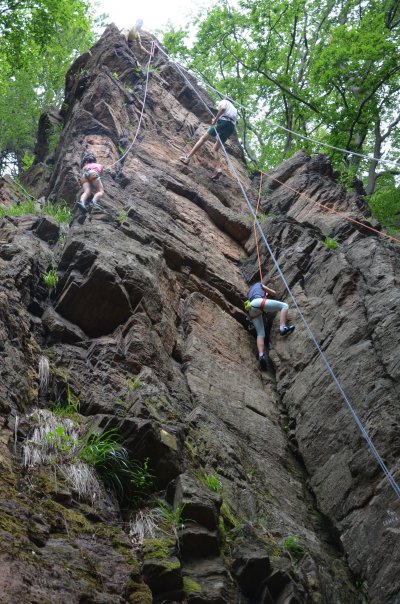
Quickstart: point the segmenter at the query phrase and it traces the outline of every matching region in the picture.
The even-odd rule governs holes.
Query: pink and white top
[[[103,171],[103,167],[101,164],[95,163],[89,163],[84,166],[84,171],[94,170],[99,176],[101,175]]]

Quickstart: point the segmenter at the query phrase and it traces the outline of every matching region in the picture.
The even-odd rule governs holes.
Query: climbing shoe
[[[244,307],[247,313],[248,312],[252,309],[250,308],[252,308],[251,303],[249,300],[246,300],[244,303]]]
[[[188,165],[190,161],[190,157],[187,155],[183,155],[179,158],[180,160],[183,164]]]
[[[280,327],[280,335],[282,336],[286,336],[290,334],[294,331],[295,327],[294,325],[287,325],[283,327]]]
[[[218,169],[214,170],[210,177],[211,179],[215,181],[215,180],[219,179],[222,174],[222,170]]]
[[[261,354],[263,355],[259,356],[259,362],[260,368],[263,372],[264,371],[267,369],[267,361],[265,355],[266,354]]]
[[[83,214],[86,214],[88,211],[84,204],[81,202],[76,202],[77,207],[78,207]]]

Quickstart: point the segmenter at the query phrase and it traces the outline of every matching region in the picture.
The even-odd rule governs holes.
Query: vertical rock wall
[[[115,163],[135,133],[143,101],[147,55],[128,44],[114,27],[109,27],[96,45],[74,63],[67,76],[61,141],[52,158],[32,168],[26,182],[38,196],[74,203],[79,190],[79,164],[82,151],[90,149],[108,169],[103,180],[106,192],[101,210],[74,219],[62,245],[42,233],[37,219],[3,219],[0,235],[2,378],[1,391],[3,488],[7,498],[0,510],[3,550],[1,564],[0,602],[142,602],[239,603],[362,602],[367,581],[372,603],[396,602],[399,595],[396,569],[397,505],[324,371],[297,318],[295,333],[286,341],[271,333],[271,358],[277,374],[258,372],[253,338],[243,329],[242,302],[246,292],[245,278],[256,273],[252,227],[237,182],[227,169],[220,181],[210,181],[210,148],[206,146],[187,168],[177,159],[204,131],[210,116],[174,65],[157,50],[151,72],[142,128],[130,153],[122,162]],[[265,198],[263,228],[306,315],[389,466],[394,467],[398,445],[397,373],[395,338],[391,338],[397,316],[398,250],[314,208],[272,181],[273,191]],[[132,458],[150,461],[157,492],[182,513],[177,535],[161,543],[147,542],[140,563],[128,540],[129,510],[122,512],[106,492],[89,507],[66,482],[56,489],[50,468],[20,470],[20,444],[29,432],[24,414],[62,392],[67,382],[80,401],[81,412],[91,426],[117,427]],[[345,194],[333,181],[327,159],[298,154],[274,176],[363,218],[362,200]],[[233,138],[226,147],[249,196],[254,196],[239,143]],[[50,360],[50,390],[46,400],[39,396],[37,365],[42,354]],[[55,265],[60,281],[49,296],[39,275]],[[321,242],[325,235],[340,241],[337,251],[329,251]],[[217,493],[210,489],[209,476],[218,476]],[[212,102],[199,90],[200,95],[211,108]]]

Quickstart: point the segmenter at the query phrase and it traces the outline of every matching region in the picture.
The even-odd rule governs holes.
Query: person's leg
[[[180,157],[180,159],[183,163],[188,164],[192,156],[204,145],[207,140],[213,140],[213,138],[207,131],[197,142],[188,154]]]
[[[100,179],[95,179],[97,180],[92,181],[92,185],[95,192],[94,196],[93,197],[93,202],[95,205],[104,194],[104,188],[102,183]]]
[[[220,156],[221,143],[219,139],[215,142],[213,149],[215,161],[214,164],[214,174],[218,173],[216,172],[221,172],[221,154]]]
[[[215,162],[213,174],[212,174],[211,178],[215,180],[222,174],[221,157],[220,151],[222,147],[234,131],[235,127],[233,123],[229,121],[225,120],[219,120],[216,127],[216,131],[218,135],[213,151],[214,151]]]
[[[82,187],[83,185],[83,191],[84,191],[80,198],[80,202],[85,206],[86,201],[90,198],[91,194],[90,182],[84,181]]]
[[[265,338],[262,336],[257,336],[256,342],[257,344],[257,348],[259,355],[260,355],[264,354],[265,350]]]
[[[264,312],[280,312],[280,331],[281,335],[288,335],[294,331],[294,325],[287,325],[287,321],[288,311],[289,307],[288,304],[277,300],[266,300],[264,306]]]
[[[263,317],[259,310],[255,308],[251,308],[249,312],[249,316],[252,321],[257,333],[257,338],[256,340],[259,359],[260,367],[263,371],[267,368],[267,364],[265,354],[265,331]]]

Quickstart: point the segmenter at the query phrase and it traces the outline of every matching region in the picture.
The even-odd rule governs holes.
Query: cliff
[[[75,61],[67,75],[65,101],[60,115],[49,114],[41,119],[36,163],[22,181],[36,197],[73,204],[79,194],[80,157],[89,148],[107,168],[101,209],[82,217],[76,212],[66,233],[53,219],[33,215],[3,218],[0,226],[1,470],[1,506],[0,603],[102,603],[188,602],[192,604],[245,603],[400,603],[399,503],[333,383],[283,287],[265,247],[261,244],[262,265],[281,297],[287,300],[296,330],[290,338],[279,338],[275,320],[270,334],[270,370],[261,374],[256,361],[254,339],[244,328],[243,304],[249,279],[258,273],[252,222],[236,179],[227,168],[219,181],[210,181],[211,152],[207,146],[185,167],[178,158],[203,132],[210,118],[201,100],[212,109],[212,102],[189,75],[199,97],[174,64],[157,49],[152,64],[142,125],[132,150],[118,162],[136,132],[145,92],[147,54],[129,45],[112,25],[90,51]],[[369,213],[362,198],[337,184],[328,158],[299,153],[265,178],[260,218],[262,227],[305,317],[384,461],[399,480],[399,295],[400,248],[307,200],[301,193],[367,224]],[[104,483],[83,464],[81,476],[82,443],[102,431],[117,435],[144,482],[151,476],[141,493],[128,498],[106,483],[114,473],[108,466]],[[259,183],[249,179],[240,143],[233,137],[226,148],[248,196],[255,201]],[[54,266],[59,280],[49,292],[41,276]],[[55,125],[64,126],[55,151],[48,142]],[[323,244],[326,237],[339,243],[334,250]],[[143,44],[149,48],[151,37],[143,34]],[[3,194],[2,205],[14,200]]]

